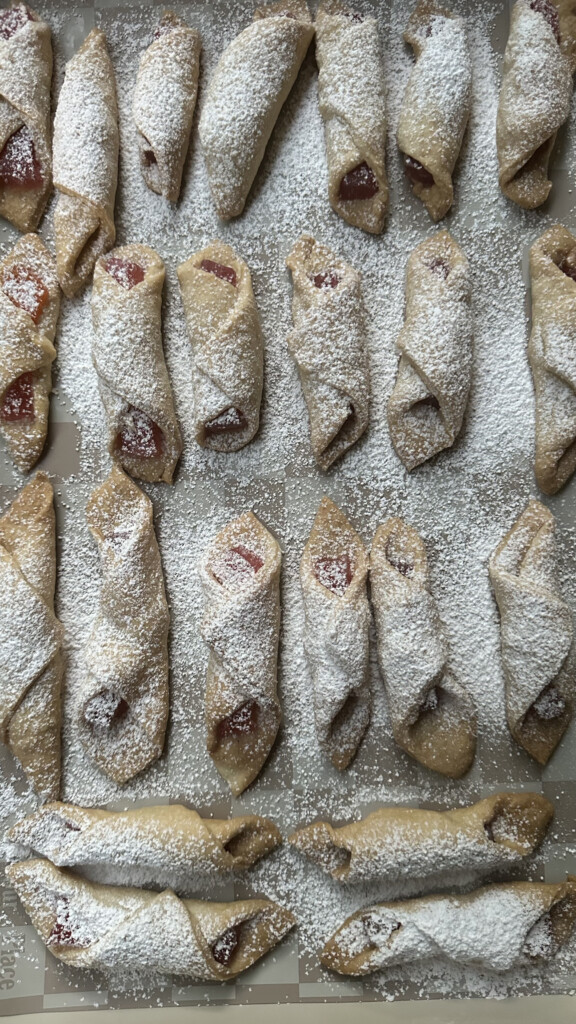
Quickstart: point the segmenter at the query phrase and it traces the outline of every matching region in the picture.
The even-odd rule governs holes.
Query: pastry
[[[386,690],[392,730],[396,743],[423,765],[450,777],[459,778],[470,768],[474,758],[476,742],[476,715],[472,699],[448,667],[446,647],[436,606],[429,589],[429,576],[425,546],[419,534],[400,518],[390,518],[376,531],[370,556],[370,579],[377,634],[378,658]]]
[[[277,661],[280,621],[280,601],[279,584],[281,553],[277,542],[252,513],[246,513],[225,526],[213,540],[202,567],[202,578],[206,601],[206,610],[202,625],[202,635],[210,649],[206,685],[207,748],[219,772],[228,783],[233,794],[237,796],[257,777],[271,750],[281,721],[281,712],[277,694]]]
[[[52,74],[52,53],[50,26],[24,3],[13,3],[0,11],[0,215],[8,220],[19,230],[24,232],[35,230],[45,209],[52,187],[52,162],[50,128],[50,98]]]
[[[119,134],[115,79],[103,32],[94,27],[66,68],[66,72],[59,98],[54,124],[54,185],[59,194],[54,216],[54,230],[59,282],[66,296],[71,297],[83,289],[90,279],[97,259],[114,245],[115,237],[114,209],[118,169]]]
[[[441,957],[461,964],[497,971],[547,964],[569,942],[576,920],[576,877],[569,876],[565,883],[516,882],[487,886],[464,895],[438,895],[370,906],[358,911],[347,919],[328,941],[320,956],[325,966],[344,974],[359,975],[397,964],[411,964]]]
[[[266,818],[254,815],[245,815],[227,820],[205,819],[192,809],[179,805],[147,806],[121,812],[86,808],[64,803],[50,803],[14,826],[9,833],[10,841],[29,847],[59,866],[95,864],[112,864],[116,866],[146,866],[159,870],[185,871],[190,874],[212,871],[220,874],[242,871],[252,866],[281,843],[281,836],[275,825]]]
[[[93,492],[87,507],[87,521],[99,550],[103,578],[98,609],[85,650],[85,671],[76,707],[76,725],[82,742],[100,769],[118,783],[125,783],[159,757],[163,747],[169,705],[167,644],[169,620],[160,555],[153,525],[151,502],[118,466],[114,466],[108,478]]]
[[[388,206],[388,186],[385,164],[386,120],[386,102],[384,73],[376,18],[363,17],[348,8],[339,0],[322,0],[316,16],[316,55],[319,71],[318,85],[319,107],[324,123],[328,171],[328,194],[333,209],[348,223],[373,233],[379,233],[383,230]]]
[[[555,494],[569,479],[576,468],[576,239],[563,225],[555,225],[538,238],[530,249],[530,263],[532,306],[532,329],[528,349],[528,354],[534,382],[536,405],[536,431],[535,473],[538,486],[547,494]]]
[[[183,169],[189,142],[197,95],[201,44],[199,33],[170,10],[163,15],[156,29],[153,40],[141,57],[133,100],[133,117],[137,129],[141,171],[146,184],[151,190],[175,202],[179,197]]]
[[[162,345],[161,314],[165,272],[163,261],[146,245],[132,244],[114,250],[96,262],[92,295],[93,338],[92,357],[106,414],[109,453],[126,471],[139,480],[171,482],[182,447]]]
[[[309,416],[312,450],[317,463],[325,471],[362,436],[368,424],[370,391],[368,359],[365,340],[364,310],[359,273],[325,246],[316,242],[310,235],[303,235],[295,244],[287,260],[293,279],[293,315],[294,327],[287,339],[288,347],[297,364]]]
[[[305,612],[304,644],[312,680],[316,729],[320,745],[338,770],[345,770],[356,753],[370,720],[371,702],[369,671],[369,639],[370,613],[367,596],[368,557],[361,539],[339,508],[329,498],[323,497],[302,557],[300,572]]]
[[[531,854],[542,842],[554,813],[552,804],[538,793],[498,793],[473,805],[445,811],[436,811],[411,807],[386,807],[373,812],[365,818],[337,828],[322,821],[301,828],[290,837],[290,842],[339,882],[387,881],[394,882],[429,878],[446,871],[494,870],[518,863]]]
[[[573,630],[572,612],[559,593],[556,565],[555,519],[551,512],[538,501],[532,500],[494,551],[489,564],[490,577],[500,612],[500,632],[508,725],[515,740],[542,765],[548,761],[571,721],[574,711],[575,677],[574,655],[572,650]]]
[[[60,306],[60,293],[54,260],[37,235],[29,234],[20,239],[0,263],[0,429],[11,457],[20,470],[29,471],[41,456],[46,441],[52,381],[51,365],[56,355],[54,342]]]
[[[62,717],[61,700],[63,661],[61,653],[63,630],[54,613],[54,596],[56,572],[55,523],[52,486],[44,473],[38,473],[21,491],[0,521],[0,660],[3,680],[0,701],[0,738],[20,762],[32,786],[43,799],[57,799],[60,788],[61,756],[60,738]]]
[[[576,63],[576,13],[570,0],[517,0],[512,10],[510,32],[505,52],[498,108],[496,133],[500,187],[507,197],[526,209],[534,209],[545,201],[553,184],[548,177],[548,166],[558,130],[569,116],[573,86],[572,77]]]
[[[239,450],[253,438],[258,430],[263,382],[263,340],[248,267],[230,246],[215,240],[178,267],[178,274],[189,335],[193,349],[194,423],[195,437],[199,444],[214,451],[229,452]]]
[[[294,83],[314,32],[306,0],[281,0],[256,10],[253,23],[232,41],[221,56],[207,89],[199,124],[199,131],[212,197],[219,217],[228,220],[242,213],[250,189],[264,155],[265,149],[281,109]]]
[[[226,981],[250,966],[276,945],[295,923],[292,913],[267,899],[247,899],[224,903],[180,899],[169,889],[162,892],[97,884],[57,868],[48,861],[33,859],[10,864],[5,871],[42,940],[57,959],[70,966],[103,971],[141,971],[182,976],[208,981]]]
[[[448,232],[441,231],[419,244],[410,255],[407,266],[405,322],[397,342],[400,357],[396,382],[388,403],[388,422],[392,442],[399,457],[409,471],[453,444],[461,429],[471,383],[473,348],[470,268],[464,253]]]
[[[434,0],[420,0],[408,23],[403,39],[412,47],[416,59],[402,101],[397,136],[399,149],[403,155],[405,172],[417,197],[422,200],[433,220],[437,221],[444,217],[454,202],[452,176],[461,148],[471,109],[472,89],[472,68],[463,19],[436,4]]]

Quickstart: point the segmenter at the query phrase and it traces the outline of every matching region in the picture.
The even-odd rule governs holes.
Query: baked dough
[[[263,339],[248,266],[229,245],[216,240],[179,266],[178,274],[188,330],[194,356],[194,427],[196,440],[201,445],[214,451],[229,452],[238,450],[248,443],[258,432],[263,381]]]
[[[461,429],[471,384],[473,349],[470,270],[468,262],[460,247],[448,232],[442,230],[419,244],[410,255],[407,266],[405,322],[397,342],[400,358],[396,382],[388,403],[388,422],[392,442],[399,457],[409,471],[453,444]]]
[[[288,347],[297,364],[309,416],[312,450],[317,463],[325,471],[359,439],[366,429],[369,419],[370,382],[360,275],[355,269],[309,235],[301,235],[286,261],[293,278],[293,316],[294,326],[287,339]]]
[[[59,796],[61,765],[61,696],[63,672],[62,646],[63,630],[54,613],[54,596],[56,572],[55,525],[52,485],[43,473],[38,473],[24,488],[0,520],[0,665],[3,679],[0,700],[0,738],[20,762],[32,786],[43,799],[55,799]]]
[[[12,459],[19,469],[25,472],[33,467],[42,453],[46,441],[52,383],[51,365],[56,356],[54,342],[60,307],[60,293],[54,260],[37,235],[29,234],[20,239],[0,263],[0,429]]]
[[[452,176],[461,148],[471,109],[472,91],[472,67],[463,19],[436,4],[433,0],[420,0],[409,21],[403,38],[413,49],[416,60],[403,97],[398,128],[398,146],[404,157],[404,167],[415,194],[424,204],[433,220],[437,221],[444,217],[452,205],[454,194]]]
[[[428,878],[447,871],[497,870],[520,862],[531,854],[542,842],[554,813],[552,804],[541,795],[533,793],[498,793],[469,806],[443,811],[436,811],[411,807],[386,807],[373,812],[365,818],[337,828],[322,821],[301,828],[290,837],[291,842],[340,883],[376,881],[394,882]]]
[[[130,475],[142,480],[171,482],[182,447],[162,345],[161,312],[165,271],[162,259],[146,245],[132,244],[114,250],[97,261],[92,296],[93,337],[92,357],[106,414],[109,452]]]
[[[340,509],[329,498],[323,497],[301,560],[300,573],[305,612],[304,644],[312,679],[316,728],[320,745],[338,770],[345,769],[355,755],[370,721],[371,703],[369,668],[369,640],[370,612],[367,596],[368,557],[361,539]]]
[[[160,555],[154,531],[151,502],[118,466],[114,466],[108,478],[93,492],[87,507],[87,519],[92,534],[98,545],[103,577],[99,605],[85,651],[85,672],[76,705],[76,723],[81,741],[100,769],[120,784],[132,778],[160,756],[163,747],[169,704],[167,643],[169,620]]]
[[[555,519],[551,511],[533,499],[502,540],[491,557],[489,565],[490,576],[500,613],[500,632],[505,683],[507,720],[513,737],[539,764],[546,764],[567,728],[574,713],[575,677],[572,612],[560,595],[556,567]]]
[[[515,882],[484,887],[464,895],[438,895],[370,906],[358,911],[346,920],[325,945],[320,958],[324,965],[343,974],[360,975],[398,964],[410,964],[440,957],[465,965],[497,971],[506,971],[514,967],[527,967],[549,963],[570,939],[576,919],[576,877],[569,876],[564,883]]]
[[[573,85],[572,77],[576,63],[576,14],[572,0],[517,0],[512,10],[510,32],[505,52],[497,118],[497,144],[500,187],[507,197],[526,209],[534,209],[545,201],[553,184],[548,177],[548,166],[558,130],[569,116]]]
[[[203,638],[210,647],[206,684],[207,747],[215,765],[235,796],[239,795],[258,775],[272,748],[281,720],[281,710],[277,695],[277,662],[280,622],[280,600],[279,585],[281,554],[277,541],[250,511],[228,524],[213,539],[202,567],[206,606],[202,627]]]
[[[95,27],[66,67],[65,77],[60,94],[54,124],[54,185],[59,194],[54,216],[54,230],[59,282],[66,296],[71,297],[83,289],[90,279],[97,259],[114,245],[115,237],[114,208],[117,182],[119,141],[117,104],[114,71],[107,49],[104,33]]]
[[[154,39],[141,56],[133,101],[133,115],[138,134],[140,164],[145,183],[153,191],[175,202],[179,198],[183,168],[189,143],[197,95],[201,44],[199,33],[174,13],[168,10],[163,16],[156,30]]]
[[[179,899],[170,889],[159,892],[142,889],[96,884],[57,868],[48,861],[34,859],[10,864],[5,871],[42,940],[57,959],[70,966],[103,971],[144,971],[182,976],[208,981],[225,981],[235,977],[273,948],[295,923],[292,914],[274,902],[264,899],[247,899],[224,903]]]
[[[120,812],[80,807],[65,803],[50,803],[12,827],[9,833],[10,841],[29,847],[59,866],[110,864],[117,866],[145,866],[160,870],[185,871],[191,874],[210,871],[221,874],[246,870],[281,844],[281,833],[269,819],[254,815],[244,815],[226,820],[201,817],[196,811],[181,805],[148,806]]]
[[[437,609],[429,588],[429,573],[424,543],[416,531],[399,518],[390,518],[376,530],[370,557],[371,590],[377,632],[378,658],[386,689],[391,726],[396,743],[423,765],[450,777],[459,778],[470,768],[474,758],[476,743],[476,715],[473,701],[447,665],[447,653]]]
[[[536,404],[535,455],[535,474],[538,485],[546,494],[555,494],[570,478],[576,468],[576,239],[563,225],[555,225],[538,238],[530,249],[530,264],[532,303],[532,329],[528,349],[528,354],[534,382]]]
[[[199,123],[199,131],[212,197],[219,217],[228,220],[241,214],[280,111],[294,83],[314,32],[306,0],[279,0],[279,2],[256,9],[253,23],[234,38],[222,55],[209,83]]]
[[[24,3],[12,3],[10,7],[0,12],[0,214],[22,232],[35,230],[42,216],[52,189],[52,161],[50,127],[50,98],[53,62],[50,26]]]
[[[373,233],[380,233],[384,227],[388,203],[388,185],[385,166],[386,122],[386,95],[383,64],[376,18],[362,17],[349,9],[339,0],[322,0],[316,16],[316,55],[319,71],[318,85],[319,107],[324,123],[328,171],[328,194],[333,209],[348,223]]]

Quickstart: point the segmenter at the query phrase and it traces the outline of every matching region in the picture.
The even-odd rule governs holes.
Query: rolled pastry
[[[145,183],[153,191],[172,201],[177,201],[180,193],[182,173],[188,148],[197,94],[201,45],[199,33],[170,10],[162,17],[156,29],[153,40],[141,57],[133,101],[133,115],[138,134],[140,164]]]
[[[299,829],[290,838],[290,842],[339,882],[362,882],[380,880],[392,882],[426,878],[446,871],[495,870],[520,862],[531,854],[542,842],[554,814],[552,804],[541,795],[532,793],[499,793],[470,806],[440,812],[409,807],[390,807],[380,809],[359,820],[336,829],[327,822],[318,822]]]
[[[118,466],[114,466],[108,478],[93,492],[87,507],[88,524],[98,546],[103,576],[99,605],[85,651],[85,673],[76,707],[76,722],[81,741],[100,769],[118,783],[124,783],[144,769],[162,753],[168,714],[168,655],[167,644],[169,620],[161,562],[153,525],[151,502]]]
[[[96,263],[92,296],[93,337],[92,357],[106,414],[109,453],[131,475],[141,480],[171,482],[182,447],[163,350],[161,322],[162,295],[165,273],[163,261],[146,245],[132,244],[114,250]]]
[[[553,184],[548,177],[548,166],[558,130],[569,116],[573,85],[572,77],[576,63],[576,14],[570,0],[517,0],[512,10],[510,32],[505,52],[497,118],[497,145],[500,187],[507,197],[526,209],[534,209],[545,201]]]
[[[12,3],[10,7],[0,11],[0,215],[8,220],[22,232],[35,230],[45,209],[52,187],[52,162],[50,128],[50,98],[52,74],[52,53],[50,26],[24,3]]]
[[[60,788],[61,758],[61,696],[63,672],[62,646],[63,630],[54,613],[54,596],[56,572],[55,523],[52,486],[44,473],[38,473],[24,488],[0,520],[0,664],[2,675],[0,703],[0,738],[20,762],[32,786],[43,799],[57,799]]]
[[[437,609],[429,588],[429,574],[424,543],[416,531],[399,518],[391,518],[376,530],[370,557],[371,588],[377,633],[378,658],[386,689],[392,730],[396,743],[423,765],[450,777],[459,778],[470,768],[474,758],[476,742],[476,715],[473,701],[447,665],[447,653]]]
[[[388,422],[392,442],[399,457],[409,471],[453,444],[461,429],[471,383],[473,348],[470,269],[464,253],[448,232],[442,230],[418,245],[410,255],[407,266],[405,322],[397,342],[400,357],[396,382],[388,403]]]
[[[263,381],[263,339],[248,266],[228,245],[215,240],[178,267],[178,274],[189,335],[194,355],[194,369],[193,373],[195,438],[199,444],[214,451],[228,452],[238,450],[248,443],[258,432]]]
[[[279,2],[256,9],[253,23],[232,41],[222,55],[209,83],[199,123],[199,130],[212,197],[219,217],[226,221],[242,213],[250,189],[264,155],[265,149],[281,109],[294,83],[314,32],[306,0],[279,0]]]
[[[398,146],[404,157],[404,168],[416,195],[424,204],[433,220],[437,221],[444,217],[452,205],[454,196],[452,176],[460,151],[471,109],[472,87],[471,57],[468,47],[463,19],[436,4],[433,0],[421,0],[408,21],[404,39],[413,49],[416,60],[403,97],[398,128]]]
[[[117,103],[114,70],[108,54],[104,33],[95,27],[66,67],[66,72],[59,98],[54,124],[54,185],[59,194],[54,216],[54,228],[59,282],[65,294],[70,297],[82,290],[91,277],[97,259],[114,245],[115,237],[114,208],[117,181],[119,140]]]
[[[228,783],[233,794],[237,796],[257,777],[271,750],[281,721],[281,712],[277,694],[277,661],[280,621],[279,581],[281,562],[280,548],[274,538],[252,513],[246,513],[224,527],[212,542],[202,567],[202,577],[206,600],[206,610],[202,626],[202,636],[210,648],[206,685],[207,748],[219,772]]]
[[[329,498],[323,497],[302,557],[300,572],[305,612],[304,645],[312,678],[316,727],[319,743],[339,771],[345,769],[356,753],[370,720],[371,702],[369,671],[369,637],[370,613],[367,596],[368,557],[361,539],[340,509]]]
[[[295,244],[287,260],[293,279],[293,315],[294,327],[287,339],[288,347],[296,362],[309,415],[312,450],[317,463],[325,471],[362,436],[368,424],[370,391],[368,358],[365,340],[364,310],[359,272],[309,235],[303,235]]]
[[[92,883],[69,872],[60,870],[48,861],[34,859],[10,864],[5,871],[42,940],[57,959],[70,966],[103,971],[142,971],[183,976],[207,981],[225,981],[236,976],[273,948],[295,923],[292,913],[266,899],[248,899],[224,903],[180,899],[169,889],[162,892]]]
[[[52,381],[51,365],[56,355],[54,342],[60,306],[60,293],[54,260],[37,235],[29,234],[20,239],[0,264],[0,429],[14,463],[23,471],[29,471],[40,457],[46,442]]]
[[[101,864],[146,866],[160,870],[183,870],[191,873],[212,871],[221,874],[246,870],[281,844],[281,833],[270,820],[262,816],[245,815],[227,820],[203,819],[195,810],[179,805],[162,805],[117,812],[81,807],[64,803],[51,803],[12,827],[8,836],[12,842],[27,846],[59,866]]]
[[[563,225],[555,225],[538,238],[530,249],[530,264],[532,303],[532,329],[528,349],[528,354],[534,382],[536,406],[535,453],[535,474],[538,485],[546,494],[555,494],[570,478],[576,468],[576,239]]]
[[[490,577],[500,612],[500,634],[505,683],[507,720],[512,736],[539,764],[546,764],[572,719],[574,710],[575,676],[572,651],[573,629],[572,613],[559,593],[556,565],[555,520],[551,511],[533,499],[494,551],[489,564]]]
[[[363,17],[347,8],[340,0],[322,0],[316,18],[316,56],[319,69],[318,89],[320,110],[324,123],[328,170],[328,190],[331,206],[346,222],[373,233],[379,233],[383,230],[388,206],[388,186],[385,165],[386,121],[386,102],[384,73],[376,18]]]
[[[484,887],[464,895],[438,895],[371,906],[358,911],[347,919],[327,942],[321,954],[323,965],[344,974],[360,975],[398,964],[411,964],[441,957],[461,964],[498,971],[506,971],[514,967],[542,965],[551,961],[570,940],[576,919],[576,877],[569,876],[564,883],[515,882]]]

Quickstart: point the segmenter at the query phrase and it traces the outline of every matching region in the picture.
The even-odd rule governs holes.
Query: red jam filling
[[[412,182],[421,184],[427,188],[434,186],[434,179],[432,174],[419,162],[410,156],[406,156],[404,161],[405,173]]]
[[[131,406],[125,415],[122,428],[119,432],[116,439],[116,450],[122,455],[145,459],[159,458],[163,451],[163,434],[161,428],[143,412]]]
[[[229,965],[238,946],[240,934],[240,924],[229,928],[218,938],[212,947],[212,954],[216,962],[226,967]]]
[[[366,938],[370,945],[376,948],[383,946],[395,931],[401,929],[401,922],[379,920],[369,915],[362,918],[362,923]]]
[[[165,35],[169,34],[175,27],[170,17],[165,16],[161,19],[156,28],[154,34],[154,40],[158,39]]]
[[[58,896],[56,902],[56,917],[51,931],[47,941],[47,946],[86,948],[91,944],[91,939],[84,935],[82,930],[71,916],[68,897],[64,896]]]
[[[234,407],[230,407],[215,418],[206,422],[204,426],[204,433],[206,437],[216,436],[227,433],[234,432],[238,432],[246,428],[247,424],[247,420],[242,411]]]
[[[339,283],[340,279],[337,273],[331,269],[317,274],[311,277],[316,288],[335,288]]]
[[[230,715],[220,720],[216,727],[217,740],[222,740],[226,738],[233,737],[245,736],[255,731],[258,723],[259,713],[259,707],[256,701],[250,699],[240,706]]]
[[[559,265],[559,269],[567,276],[576,281],[576,262],[574,258],[575,253],[571,252]]]
[[[319,583],[337,596],[342,596],[352,581],[354,573],[349,553],[344,553],[336,556],[327,556],[316,559],[313,567],[315,576]]]
[[[37,158],[32,136],[27,127],[24,125],[10,136],[0,154],[0,186],[17,188],[23,190],[33,190],[43,185],[43,179],[41,165]]]
[[[389,541],[386,548],[386,556],[389,563],[401,574],[408,578],[411,576],[414,570],[414,565],[407,560],[402,559],[396,556],[391,550],[391,546]]]
[[[442,257],[435,257],[429,264],[429,269],[445,280],[448,276],[450,272],[450,266]]]
[[[264,561],[259,555],[247,548],[242,543],[232,547],[216,559],[211,567],[212,574],[221,585],[233,583],[242,583],[250,579],[262,568]]]
[[[200,265],[200,269],[204,271],[212,274],[218,278],[226,281],[236,287],[237,285],[237,276],[234,269],[209,259],[203,259]]]
[[[354,168],[345,175],[341,180],[339,190],[339,198],[344,201],[349,200],[369,200],[379,192],[378,182],[374,173],[367,163],[363,163]]]
[[[41,280],[34,272],[24,265],[15,265],[5,272],[2,281],[2,290],[14,304],[29,313],[36,325],[49,302],[49,291]]]
[[[128,290],[145,280],[145,270],[138,264],[125,258],[111,256],[105,262],[105,269],[109,275],[113,277],[120,285]]]
[[[532,705],[532,709],[538,718],[544,721],[550,721],[562,717],[566,710],[566,702],[563,696],[555,686],[551,684],[542,691],[542,692]]]
[[[92,698],[86,705],[84,709],[84,719],[88,725],[95,729],[110,729],[125,718],[129,710],[129,705],[125,699],[116,695],[112,690],[105,689]]]
[[[558,10],[551,0],[533,0],[530,4],[531,9],[541,14],[551,27],[557,42],[560,45],[561,40],[560,35],[560,26]]]
[[[31,421],[35,418],[34,399],[33,374],[28,372],[19,376],[5,391],[0,410],[0,419],[5,422]]]
[[[0,11],[0,38],[8,39],[15,35],[18,30],[29,21],[34,20],[32,14],[24,4],[20,5]]]

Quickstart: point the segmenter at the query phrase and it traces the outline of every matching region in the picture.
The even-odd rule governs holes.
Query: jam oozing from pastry
[[[420,714],[422,714],[434,711],[439,707],[439,696],[437,688],[433,687],[428,692],[420,708]]]
[[[450,272],[450,267],[447,261],[440,257],[434,257],[429,264],[429,269],[437,275],[445,280],[448,276]]]
[[[118,283],[127,290],[144,281],[145,275],[145,269],[135,262],[124,258],[111,256],[106,260],[104,265],[107,272]]]
[[[559,718],[566,712],[566,702],[564,698],[557,688],[552,683],[542,691],[542,692],[532,705],[532,709],[536,716],[542,720],[549,721]]]
[[[86,948],[91,944],[91,940],[73,917],[70,911],[69,899],[65,896],[57,896],[56,904],[55,920],[49,936],[46,943],[48,947],[54,946],[80,948]]]
[[[393,933],[401,928],[401,923],[393,920],[379,920],[371,915],[367,915],[362,918],[362,923],[366,938],[369,944],[374,948],[379,948],[388,942]]]
[[[33,421],[35,416],[33,374],[25,372],[9,385],[4,394],[0,408],[0,419],[6,422]]]
[[[237,544],[218,556],[211,564],[211,571],[216,580],[222,585],[232,584],[241,585],[251,579],[262,568],[264,561],[259,555],[242,544]]]
[[[409,156],[405,156],[404,163],[405,172],[408,178],[414,183],[421,184],[427,188],[434,186],[434,179],[432,175],[420,162]]]
[[[91,728],[99,730],[110,730],[117,724],[124,720],[129,710],[129,705],[125,699],[119,696],[109,689],[104,689],[88,701],[84,709],[83,716],[85,721]]]
[[[367,163],[363,162],[351,170],[341,179],[339,189],[339,198],[344,201],[367,200],[375,196],[379,191],[379,187],[377,179],[374,173]]]
[[[216,962],[226,967],[230,964],[239,944],[241,925],[236,925],[229,928],[220,935],[212,947],[212,955]]]
[[[216,727],[216,735],[218,740],[222,740],[226,738],[244,736],[248,735],[256,730],[258,724],[259,714],[259,707],[256,701],[252,700],[248,700],[237,708],[232,714],[220,720]]]
[[[549,959],[555,956],[561,945],[555,933],[551,913],[547,912],[539,918],[529,931],[526,937],[523,948],[523,953],[527,956],[537,959]]]
[[[169,34],[175,27],[170,17],[165,16],[162,17],[155,30],[154,35],[154,41],[165,35]]]
[[[0,10],[0,38],[8,39],[15,35],[18,30],[29,21],[34,20],[32,14],[24,3],[10,8]]]
[[[203,259],[199,268],[208,273],[212,274],[218,278],[226,281],[235,287],[237,286],[237,276],[234,269],[209,259]]]
[[[242,411],[234,407],[230,407],[213,419],[208,421],[204,425],[204,433],[206,437],[218,436],[223,434],[237,432],[245,429],[248,425],[247,420]]]
[[[39,277],[28,267],[22,264],[18,264],[13,266],[4,273],[2,280],[2,290],[14,304],[28,312],[37,325],[49,301],[49,291]]]
[[[394,549],[395,548],[391,537],[387,542],[385,554],[388,562],[401,574],[408,578],[411,576],[414,570],[414,565],[407,559],[400,556]]]
[[[335,288],[339,284],[340,278],[338,274],[333,270],[327,270],[312,276],[313,283],[318,289]]]
[[[431,409],[436,411],[440,409],[440,405],[438,400],[435,396],[431,394],[413,403],[411,407],[411,412],[416,413],[420,411],[425,412],[426,410]]]
[[[559,45],[561,41],[560,34],[560,24],[558,11],[555,5],[549,0],[531,0],[530,7],[532,10],[542,15],[551,27],[557,42]]]
[[[576,281],[576,248],[569,252],[559,265],[559,269],[567,276]]]
[[[352,581],[354,573],[354,569],[349,553],[343,553],[336,556],[325,556],[315,560],[313,568],[314,574],[319,583],[337,596],[342,596]]]
[[[147,149],[143,151],[143,157],[144,163],[146,167],[150,167],[158,163],[155,155],[152,149]]]
[[[142,411],[130,406],[124,416],[122,426],[117,436],[115,448],[122,455],[145,459],[160,458],[163,451],[163,434],[161,429],[147,414]]]
[[[15,188],[23,191],[35,189],[43,185],[42,167],[36,155],[33,138],[27,127],[24,125],[10,136],[0,154],[0,186]]]

